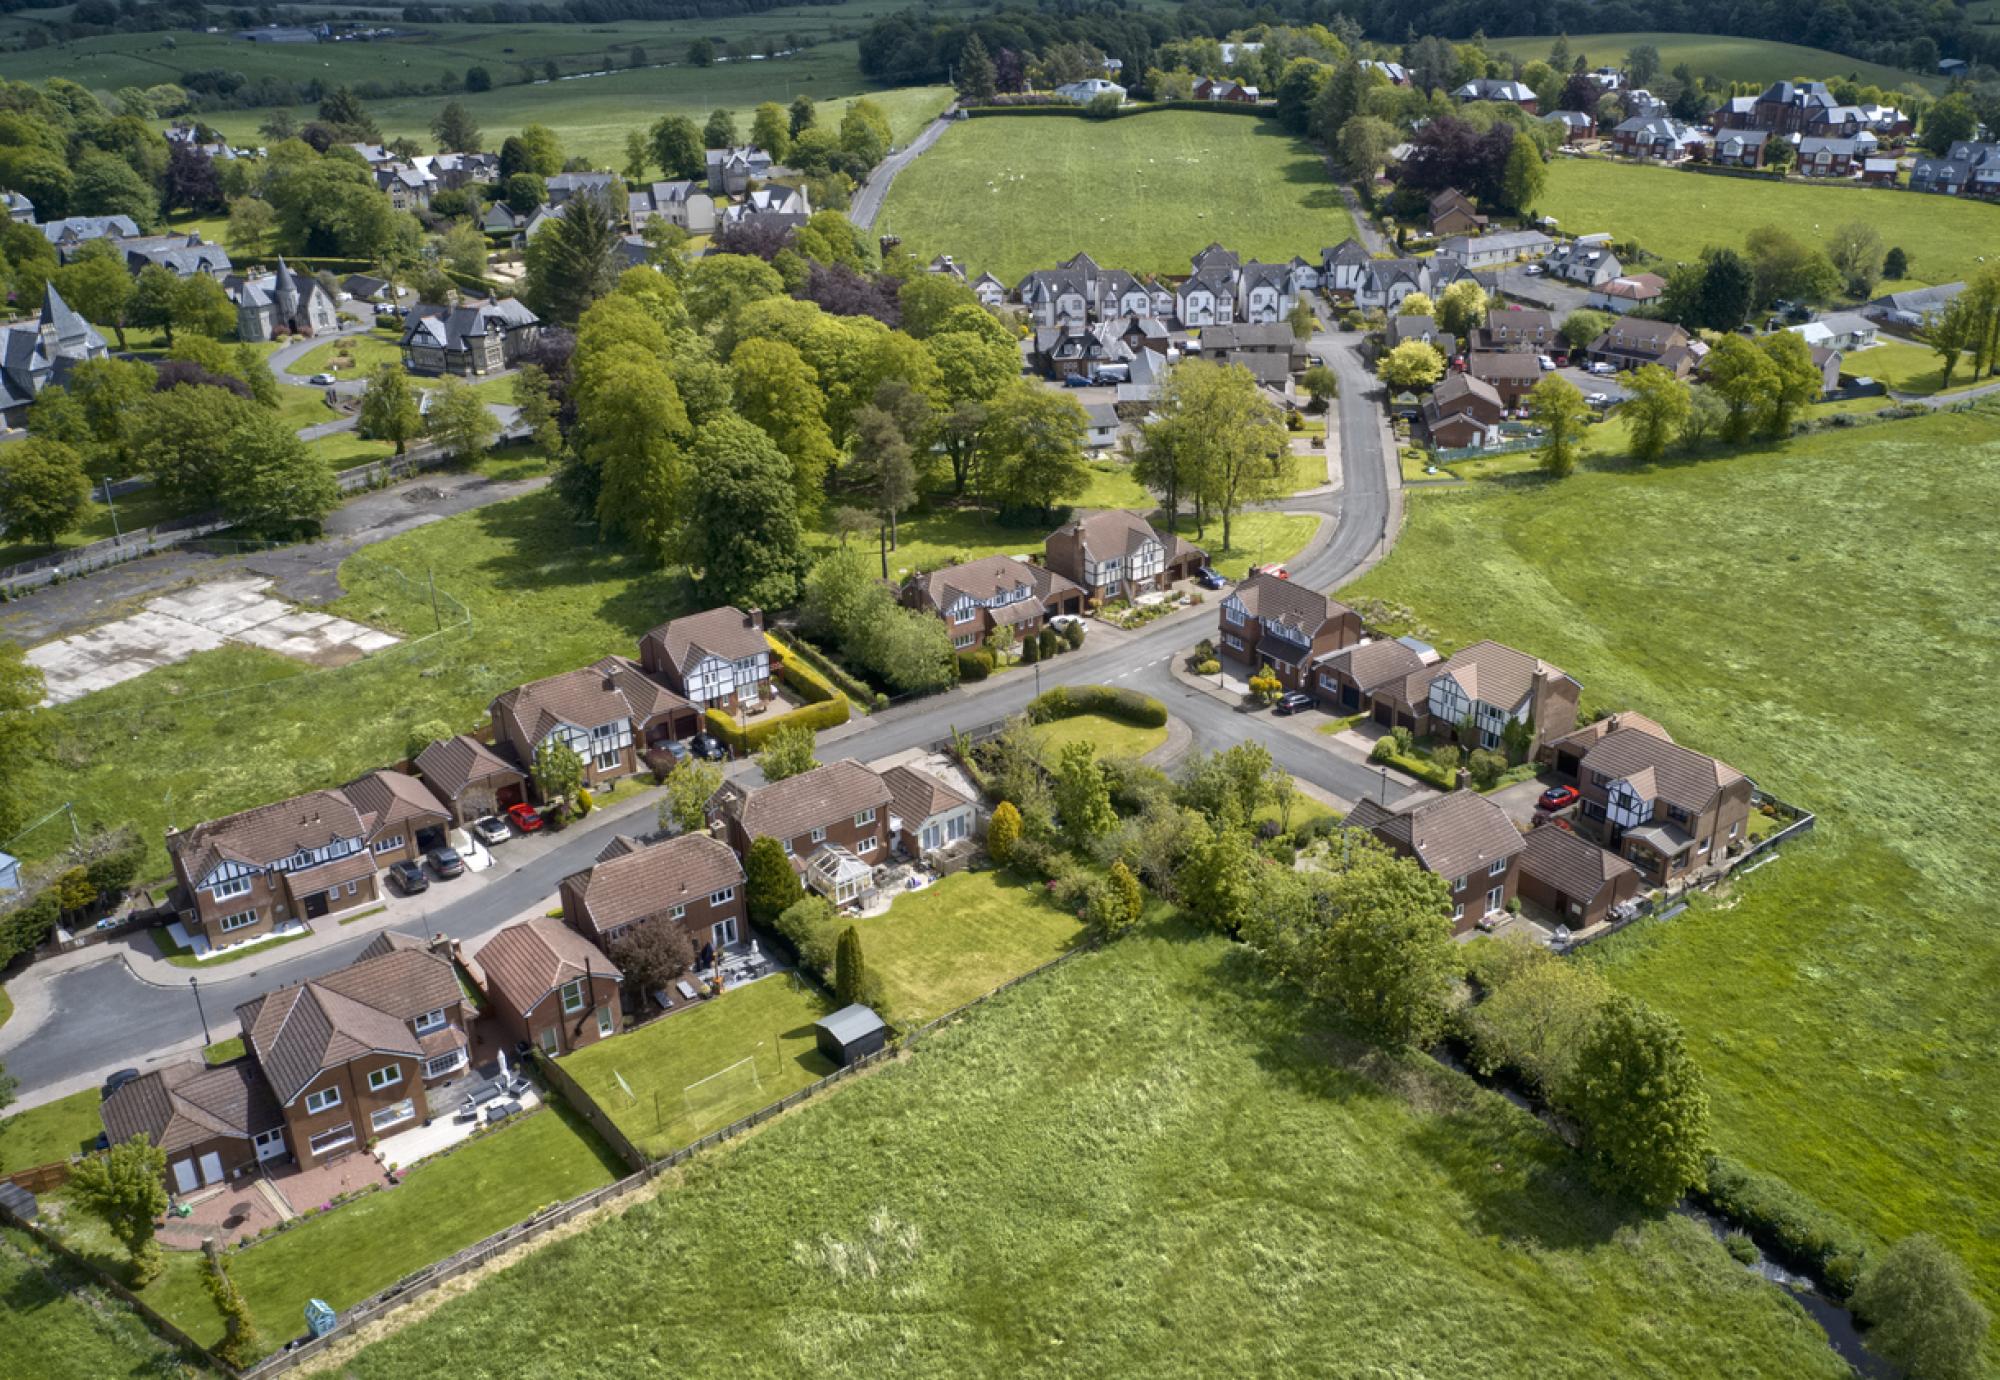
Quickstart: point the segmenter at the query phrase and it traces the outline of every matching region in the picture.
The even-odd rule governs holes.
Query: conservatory
[[[839,907],[856,902],[870,888],[874,870],[842,845],[829,844],[820,848],[809,861],[805,870],[807,885]]]

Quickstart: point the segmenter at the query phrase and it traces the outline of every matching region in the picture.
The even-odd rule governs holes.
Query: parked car
[[[333,374],[326,372],[322,372],[311,376],[309,382],[314,385],[323,386],[334,385],[337,381]]]
[[[1065,388],[1079,388],[1091,386],[1091,380],[1088,376],[1081,374],[1070,374],[1063,380]]]
[[[1599,376],[1610,376],[1616,373],[1616,367],[1608,361],[1594,361],[1588,365],[1588,373]]]
[[[1290,578],[1288,569],[1280,563],[1269,563],[1251,568],[1250,574],[1263,574],[1286,580]]]
[[[1083,621],[1080,616],[1071,614],[1059,614],[1051,616],[1047,621],[1050,628],[1059,632],[1065,631],[1072,625],[1080,625]]]
[[[505,821],[497,816],[487,816],[479,819],[471,826],[471,833],[481,844],[490,847],[506,842],[512,837]]]
[[[689,746],[694,755],[709,761],[724,760],[727,756],[727,750],[719,740],[707,733],[701,733],[689,741]]]
[[[1545,271],[1543,265],[1536,263],[1530,263],[1524,267],[1523,271],[1526,276],[1541,276]]]
[[[427,856],[430,865],[439,877],[447,879],[458,877],[466,870],[464,860],[456,850],[448,846],[441,846],[431,850]]]
[[[1203,565],[1196,571],[1194,576],[1195,582],[1205,589],[1218,590],[1224,588],[1227,582],[1215,571],[1209,566]]]
[[[1538,357],[1538,365],[1543,372],[1552,371],[1557,367],[1555,361],[1548,355],[1545,354]]]
[[[517,803],[508,807],[506,812],[507,818],[514,828],[524,833],[531,833],[541,830],[544,826],[544,821],[533,807],[525,803]]]
[[[665,740],[657,745],[657,750],[665,752],[672,760],[674,766],[690,759],[691,754],[687,746],[676,740]]]
[[[1568,808],[1576,803],[1580,797],[1580,793],[1574,786],[1558,785],[1545,790],[1538,799],[1537,808],[1551,813]]]
[[[140,1071],[135,1068],[125,1068],[116,1071],[107,1077],[101,1088],[101,1101],[106,1100],[120,1088],[140,1077]]]
[[[1278,700],[1274,708],[1275,714],[1288,715],[1312,708],[1315,703],[1314,697],[1306,692],[1293,691],[1285,694]]]
[[[1601,408],[1607,406],[1609,402],[1608,395],[1600,391],[1587,394],[1586,401],[1590,406]]]
[[[413,895],[426,891],[431,882],[420,863],[412,860],[400,860],[389,867],[389,877],[403,895]]]

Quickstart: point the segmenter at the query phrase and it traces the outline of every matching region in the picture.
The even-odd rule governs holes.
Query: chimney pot
[[[763,627],[763,617],[761,608],[750,608],[745,615],[745,626],[752,629],[761,631]]]

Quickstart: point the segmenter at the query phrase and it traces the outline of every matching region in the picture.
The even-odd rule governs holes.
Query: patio
[[[170,1212],[156,1233],[161,1246],[169,1249],[198,1250],[203,1240],[211,1237],[228,1246],[286,1219],[267,1182],[253,1175],[225,1184],[182,1201],[190,1210],[185,1218]]]
[[[481,1129],[525,1114],[540,1106],[542,1100],[520,1065],[501,1053],[494,1062],[482,1065],[464,1076],[427,1091],[431,1118],[425,1123],[379,1140],[371,1153],[385,1170],[400,1170],[462,1142]]]
[[[328,1206],[338,1195],[354,1192],[372,1185],[386,1184],[388,1180],[380,1165],[369,1154],[357,1152],[308,1168],[288,1164],[270,1169],[268,1181],[296,1216]]]

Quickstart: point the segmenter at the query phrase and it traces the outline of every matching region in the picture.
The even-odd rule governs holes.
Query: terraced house
[[[533,682],[501,694],[489,707],[496,739],[514,759],[530,768],[543,744],[559,741],[572,749],[583,763],[585,785],[591,789],[647,767],[647,753],[660,750],[667,741],[692,737],[699,729],[699,711],[691,704],[626,657],[608,656],[585,668]]]
[[[1317,657],[1358,642],[1362,634],[1361,618],[1354,610],[1326,596],[1268,573],[1257,573],[1240,583],[1221,604],[1218,643],[1221,655],[1254,671],[1268,665],[1289,691],[1309,688],[1309,664]]]

